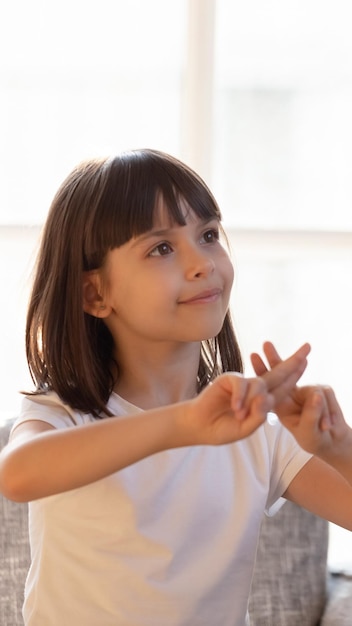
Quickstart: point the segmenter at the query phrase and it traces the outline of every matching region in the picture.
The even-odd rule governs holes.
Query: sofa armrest
[[[23,624],[22,609],[25,579],[29,568],[30,556],[28,532],[28,508],[26,504],[9,501],[0,494],[0,625],[13,626]],[[0,425],[0,449],[7,443],[12,421]]]
[[[327,569],[328,523],[290,502],[286,502],[277,514],[263,519],[259,541],[249,606],[251,626],[317,626],[325,608],[327,593]]]

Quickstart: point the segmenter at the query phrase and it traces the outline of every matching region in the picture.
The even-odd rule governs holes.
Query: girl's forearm
[[[162,450],[186,445],[179,425],[180,417],[184,410],[185,402],[127,417],[107,418],[101,421],[73,428],[58,430],[46,430],[29,438],[20,434],[0,453],[0,491],[10,499],[18,501],[28,501],[81,487],[105,477],[119,470]]]

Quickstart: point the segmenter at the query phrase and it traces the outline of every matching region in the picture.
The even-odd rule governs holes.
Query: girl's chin
[[[211,330],[207,332],[201,333],[202,332],[198,333],[197,334],[193,340],[193,341],[198,342],[200,342],[212,340],[219,334],[222,328],[222,324],[220,327],[216,327]]]

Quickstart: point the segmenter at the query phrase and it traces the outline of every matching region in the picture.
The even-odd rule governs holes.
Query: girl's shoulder
[[[14,424],[13,428],[26,421],[38,420],[46,422],[56,428],[65,428],[85,424],[94,421],[95,418],[90,414],[83,413],[73,408],[67,404],[52,390],[47,392],[24,395],[22,400],[20,413]]]

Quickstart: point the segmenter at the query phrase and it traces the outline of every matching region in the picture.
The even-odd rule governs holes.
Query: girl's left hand
[[[274,409],[283,425],[292,433],[301,447],[317,456],[328,460],[331,454],[335,455],[344,448],[351,436],[351,430],[346,423],[341,409],[332,389],[328,386],[316,385],[317,386],[293,387],[285,397],[276,402]],[[263,347],[266,358],[271,369],[281,362],[281,358],[272,343],[266,342]],[[258,376],[265,375],[268,369],[260,355],[254,352],[251,357],[253,368]]]

